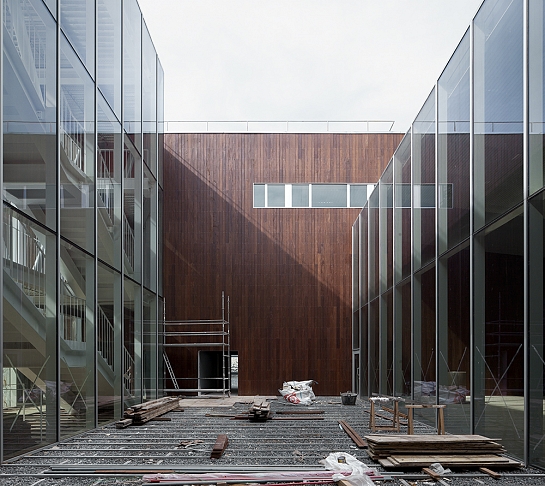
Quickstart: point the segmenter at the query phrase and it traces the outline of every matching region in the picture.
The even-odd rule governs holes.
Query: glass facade
[[[359,216],[353,228],[353,326],[353,356],[358,356],[359,374],[353,377],[362,396],[377,393],[407,397],[415,403],[445,404],[446,432],[461,434],[477,433],[501,439],[509,453],[534,466],[545,467],[545,359],[544,350],[545,306],[545,200],[544,151],[545,7],[537,0],[485,0],[473,20]],[[419,415],[421,421],[436,424],[435,412]]]
[[[3,203],[2,222],[4,269],[2,280],[2,323],[1,338],[3,371],[1,461],[120,418],[126,406],[158,397],[162,389],[162,350],[158,345],[158,333],[163,327],[163,305],[160,266],[162,183],[162,162],[163,72],[136,0],[2,0],[0,19],[3,26],[0,91],[2,131],[0,146]]]

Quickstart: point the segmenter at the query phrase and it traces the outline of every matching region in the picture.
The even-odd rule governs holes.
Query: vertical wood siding
[[[301,183],[332,182],[376,183],[402,137],[402,134],[169,134],[165,137],[164,228],[164,278],[167,321],[190,319],[213,319],[221,317],[220,298],[223,289],[230,298],[231,348],[239,353],[239,395],[275,394],[285,380],[316,379],[315,392],[320,395],[335,395],[351,387],[351,229],[360,209],[253,209],[253,183]],[[177,377],[197,376],[197,353],[187,348],[169,348],[171,359]],[[183,382],[183,387],[196,386],[196,383]]]

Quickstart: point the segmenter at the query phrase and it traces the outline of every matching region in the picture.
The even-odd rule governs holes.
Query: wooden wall
[[[221,293],[223,289],[230,298],[231,348],[239,353],[239,395],[276,394],[283,381],[313,379],[320,383],[313,388],[318,395],[336,395],[351,388],[351,229],[359,209],[253,209],[253,183],[376,182],[401,139],[402,134],[169,134],[165,136],[164,229],[164,279],[167,321],[187,319],[213,319],[221,317]],[[176,376],[196,376],[197,355],[186,348],[168,348]]]

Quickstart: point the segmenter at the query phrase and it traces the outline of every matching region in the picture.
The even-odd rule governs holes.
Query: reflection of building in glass
[[[545,467],[544,241],[545,231],[544,121],[545,113],[544,85],[545,11],[541,1],[486,0],[457,48],[353,226],[354,255],[353,338],[354,380],[363,396],[378,393],[410,397],[417,403],[447,403],[445,418],[448,433],[475,433],[501,438],[509,452],[537,466]],[[423,187],[434,187],[430,204],[423,204]],[[425,421],[436,421],[432,411],[419,417]]]
[[[3,205],[3,383],[3,459],[121,417],[124,405],[156,397],[159,384],[157,340],[162,304],[158,273],[160,236],[159,201],[162,183],[158,130],[162,120],[162,70],[136,0],[43,0],[3,0],[0,16],[3,31],[1,68]]]

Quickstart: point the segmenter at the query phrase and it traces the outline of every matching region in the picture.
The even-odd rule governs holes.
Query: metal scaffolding
[[[200,395],[205,394],[215,394],[220,393],[224,396],[230,396],[231,370],[230,360],[231,356],[230,347],[230,325],[229,321],[230,311],[229,296],[225,302],[224,292],[222,292],[221,305],[221,319],[215,320],[197,320],[165,321],[165,329],[162,333],[163,350],[163,358],[165,366],[174,388],[165,388],[163,392],[196,392]],[[200,354],[196,377],[176,377],[167,350],[169,348],[196,348],[197,352],[207,351],[211,348],[221,348],[221,376],[203,376],[203,369],[200,365]],[[197,381],[197,387],[187,388],[180,385],[180,381]],[[209,384],[216,384],[220,382],[221,386],[205,386]],[[171,330],[174,326],[178,331],[166,330],[167,326]]]

